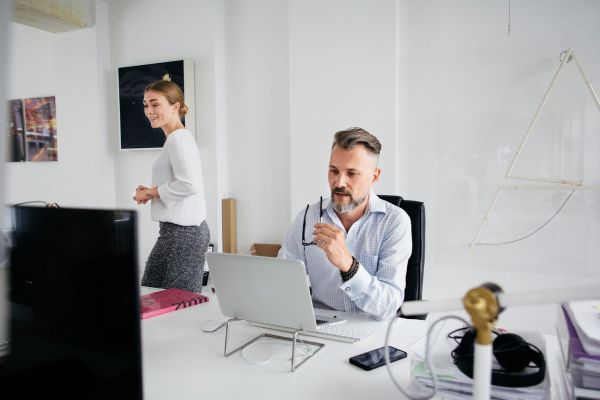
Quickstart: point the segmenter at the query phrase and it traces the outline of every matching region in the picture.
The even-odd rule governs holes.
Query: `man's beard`
[[[350,195],[350,202],[347,204],[339,204],[332,200],[333,207],[336,212],[341,213],[347,213],[352,211],[356,209],[360,204],[364,202],[368,195],[368,192],[361,197],[357,199],[353,198],[352,192],[346,190],[342,187],[339,187],[332,189],[331,194],[332,199],[334,199],[334,194],[338,193],[339,194]]]

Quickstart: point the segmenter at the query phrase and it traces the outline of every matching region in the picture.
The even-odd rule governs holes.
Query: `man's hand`
[[[346,272],[351,268],[353,260],[351,254],[346,246],[344,232],[336,226],[330,224],[318,223],[314,227],[313,236],[313,242],[324,251],[329,261],[342,272]]]

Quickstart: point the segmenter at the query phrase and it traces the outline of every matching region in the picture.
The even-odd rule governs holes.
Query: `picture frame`
[[[183,120],[184,124],[190,131],[195,132],[194,81],[194,62],[189,59],[181,59],[177,60],[130,66],[118,67],[118,84],[119,96],[118,100],[119,114],[119,145],[121,150],[152,150],[161,149],[166,139],[163,131],[159,128],[153,129],[144,113],[143,104],[144,89],[149,84],[155,81],[164,79],[167,74],[169,79],[179,85],[184,93],[184,101],[189,110]]]
[[[58,161],[58,152],[56,102],[55,96],[40,97],[20,99],[13,99],[8,101],[8,115],[7,132],[8,136],[6,160],[10,162],[29,162]]]
[[[25,144],[26,160],[35,162],[46,161],[58,161],[57,119],[56,112],[56,101],[55,96],[44,96],[46,97],[26,98],[23,101],[23,110],[25,133]]]

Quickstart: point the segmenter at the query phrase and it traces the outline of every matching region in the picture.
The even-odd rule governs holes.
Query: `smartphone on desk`
[[[385,352],[384,354],[385,347],[381,347],[349,358],[350,363],[368,371],[379,367],[385,365]],[[407,353],[401,350],[391,346],[388,347],[390,358],[390,363],[407,357]]]

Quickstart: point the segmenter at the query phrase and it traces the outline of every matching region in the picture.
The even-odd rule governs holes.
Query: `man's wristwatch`
[[[352,259],[352,264],[350,268],[347,272],[343,272],[340,270],[341,275],[343,282],[345,282],[351,279],[358,271],[360,265],[357,259],[353,256]]]

